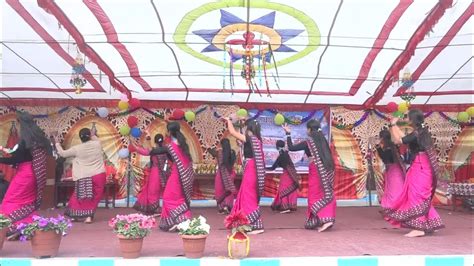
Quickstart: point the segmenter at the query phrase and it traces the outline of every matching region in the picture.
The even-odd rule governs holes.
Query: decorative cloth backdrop
[[[78,131],[84,127],[96,126],[104,148],[104,160],[119,185],[119,197],[124,198],[127,194],[127,180],[130,175],[131,195],[135,195],[140,190],[146,175],[145,167],[149,158],[135,154],[130,157],[130,174],[128,170],[129,161],[118,157],[118,151],[129,145],[129,137],[124,137],[119,134],[119,129],[127,123],[127,118],[131,115],[139,118],[138,127],[142,130],[147,130],[153,135],[157,133],[166,133],[166,124],[163,119],[173,113],[174,109],[137,109],[120,113],[113,109],[109,109],[109,116],[103,119],[96,115],[96,108],[66,107],[62,108],[42,107],[17,107],[34,115],[39,126],[48,134],[59,133],[61,141],[66,148],[78,142]],[[311,112],[281,112],[287,120],[298,118],[302,120],[292,124],[293,131],[302,135],[305,130],[305,118],[312,117],[323,120],[323,130],[330,138],[336,165],[335,190],[338,199],[353,199],[365,197],[367,184],[369,176],[369,160],[373,162],[374,178],[378,191],[381,195],[383,165],[381,161],[373,152],[373,146],[380,130],[387,125],[391,116],[375,110],[361,111],[354,111],[339,107],[323,110],[315,110]],[[438,183],[436,198],[438,203],[447,204],[446,192],[448,182],[465,181],[473,177],[473,168],[474,134],[472,125],[461,126],[454,121],[455,113],[430,112],[425,114],[427,123],[433,135],[443,171],[442,179]],[[194,185],[194,199],[210,199],[214,197],[213,181],[210,177],[215,171],[215,163],[208,150],[216,147],[222,137],[228,136],[225,124],[216,117],[230,116],[236,113],[239,107],[234,105],[204,105],[191,110],[196,114],[195,120],[191,122],[181,121],[181,125],[190,145],[195,169],[198,174]],[[261,121],[265,120],[263,131],[264,138],[270,137],[266,148],[269,156],[267,164],[271,164],[273,159],[274,141],[273,137],[283,137],[283,132],[275,132],[277,128],[272,126],[272,117],[278,110],[253,111],[248,112]],[[14,110],[0,106],[0,145],[11,146],[16,138],[15,131],[13,127],[15,119]],[[267,174],[265,186],[265,196],[274,196],[278,183],[278,174]],[[302,187],[299,193],[300,197],[307,196],[307,176],[302,173]],[[2,167],[8,178],[13,174],[8,168]],[[233,148],[239,151],[236,141],[231,138]],[[241,164],[236,168],[241,172]]]

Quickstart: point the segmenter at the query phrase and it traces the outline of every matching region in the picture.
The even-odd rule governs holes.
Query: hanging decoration
[[[128,109],[129,108],[129,104],[128,102],[120,101],[118,103],[118,108],[122,111],[124,111]]]
[[[132,115],[133,116],[129,116],[127,119],[127,123],[130,128],[136,127],[138,125],[138,121],[139,122],[137,117]]]
[[[391,113],[392,113],[398,110],[398,105],[394,102],[389,102],[387,105],[387,111]]]
[[[464,111],[465,112],[459,112],[457,116],[457,120],[461,123],[465,123],[469,121],[470,119],[469,113]]]
[[[140,128],[135,127],[130,130],[130,135],[135,138],[140,138],[142,134],[142,130],[141,132]]]
[[[97,115],[102,118],[106,118],[108,116],[109,112],[107,108],[105,107],[101,107],[97,109]]]
[[[127,136],[129,135],[131,130],[129,126],[127,125],[122,126],[119,130],[119,133],[123,136]]]
[[[141,101],[140,100],[136,98],[133,98],[129,100],[129,104],[131,109],[135,109],[140,108],[141,104]]]
[[[407,67],[404,71],[401,82],[402,82],[401,86],[405,89],[405,92],[400,96],[402,100],[407,101],[405,102],[411,103],[416,97],[416,95],[414,95],[414,82],[412,79],[412,75],[408,68]]]
[[[472,106],[468,108],[467,107],[466,111],[469,115],[471,119],[474,118],[474,106]]]
[[[274,119],[274,123],[279,126],[284,124],[285,120],[285,117],[280,113],[279,113],[275,115]]]
[[[184,115],[185,118],[187,122],[193,122],[195,120],[196,114],[192,111],[186,111]]]
[[[75,93],[77,94],[81,94],[82,93],[82,89],[87,83],[86,79],[83,76],[86,70],[85,68],[84,61],[83,57],[81,56],[79,52],[78,53],[76,57],[73,65],[72,72],[70,80],[70,84],[76,89]]]
[[[398,107],[398,111],[402,113],[406,113],[408,111],[410,103],[409,105],[409,102],[403,102],[399,104]]]

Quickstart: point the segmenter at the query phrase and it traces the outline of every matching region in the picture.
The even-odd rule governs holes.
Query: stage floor
[[[251,257],[267,258],[272,257],[345,256],[354,256],[371,255],[375,256],[390,255],[471,255],[473,250],[473,215],[467,212],[452,212],[446,209],[437,209],[447,227],[430,236],[421,238],[411,239],[404,237],[405,229],[392,229],[379,215],[377,207],[340,207],[337,211],[336,226],[327,232],[320,233],[303,229],[303,225],[306,208],[299,208],[297,212],[290,214],[272,213],[269,207],[262,207],[265,230],[264,234],[251,236]],[[95,223],[89,225],[81,223],[75,223],[69,235],[63,239],[60,249],[59,257],[120,257],[117,239],[107,224],[108,220],[116,214],[124,214],[133,212],[133,210],[124,208],[108,209],[101,208],[97,213]],[[227,257],[227,245],[226,236],[228,232],[224,227],[223,222],[224,216],[217,213],[215,208],[192,208],[193,214],[206,216],[211,226],[211,233],[207,240],[205,257]],[[157,229],[145,239],[141,257],[151,256],[156,257],[172,257],[183,256],[182,241],[176,233],[161,232]],[[29,243],[15,242],[6,242],[0,257],[9,258],[27,257],[31,256]],[[44,215],[50,215],[63,210],[44,211]]]

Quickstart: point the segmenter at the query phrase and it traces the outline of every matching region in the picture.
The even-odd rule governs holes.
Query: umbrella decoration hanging
[[[403,74],[401,82],[402,82],[402,86],[405,90],[405,92],[400,96],[402,100],[406,101],[409,105],[416,97],[416,95],[414,95],[414,81],[413,81],[411,72],[407,69],[405,69]]]
[[[75,93],[77,94],[81,94],[82,93],[82,89],[87,83],[86,79],[83,76],[86,70],[85,67],[83,57],[78,53],[75,59],[72,70],[72,74],[70,80],[70,84],[76,89]]]

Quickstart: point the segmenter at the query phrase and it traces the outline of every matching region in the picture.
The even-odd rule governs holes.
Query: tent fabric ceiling
[[[35,98],[42,99],[118,99],[121,92],[146,100],[175,101],[196,101],[354,105],[369,107],[399,100],[404,90],[395,80],[406,67],[412,71],[416,98],[413,104],[472,104],[473,86],[473,3],[469,0],[453,0],[398,1],[356,0],[322,1],[284,0],[219,0],[113,0],[2,0],[3,33],[1,50],[2,60],[0,98],[7,99]],[[254,35],[250,40],[256,42],[252,51],[263,56],[253,58],[256,70],[253,81],[256,86],[252,93],[241,73],[244,33],[248,30]],[[70,82],[72,67],[77,54],[84,56],[86,71],[83,77],[88,81],[80,94],[75,94]]]

